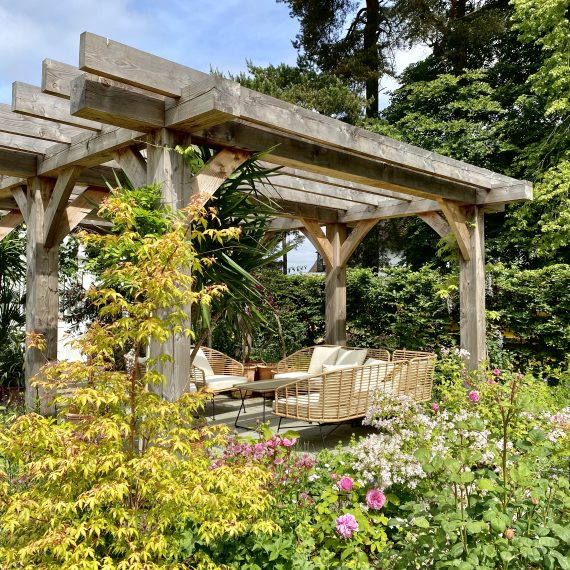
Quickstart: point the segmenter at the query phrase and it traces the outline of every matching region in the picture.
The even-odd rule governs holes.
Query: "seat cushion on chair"
[[[308,370],[309,375],[321,372],[324,364],[335,364],[336,362],[337,355],[340,349],[340,346],[319,346],[314,348]]]
[[[211,375],[205,377],[206,386],[211,389],[215,391],[219,391],[223,390],[230,389],[236,386],[247,383],[247,378],[242,376],[226,375]]]
[[[352,364],[340,364],[342,365],[334,364],[324,364],[323,367],[323,372],[325,373],[330,372],[341,371],[340,370],[353,368],[356,366]]]
[[[348,349],[340,348],[337,357],[335,364],[338,365],[345,365],[360,366],[364,363],[367,353],[367,349]]]
[[[273,378],[276,379],[290,379],[291,381],[300,380],[306,378],[311,375],[307,372],[297,371],[287,372],[283,373],[275,374]]]
[[[284,405],[295,406],[306,406],[309,404],[317,404],[320,399],[320,393],[312,393],[310,394],[297,396],[299,397],[292,396],[285,398],[278,398],[277,402],[280,406]]]
[[[387,362],[390,362],[385,360],[373,358],[370,358],[366,360],[365,365],[379,364]]]
[[[193,366],[197,367],[198,369],[202,370],[205,376],[212,376],[215,374],[203,350],[200,348],[195,356],[193,363]]]

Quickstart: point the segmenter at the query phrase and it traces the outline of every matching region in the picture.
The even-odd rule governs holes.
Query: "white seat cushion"
[[[381,363],[390,362],[380,359],[370,358],[366,360],[365,365],[379,364]]]
[[[320,394],[316,393],[314,393],[307,395],[301,395],[297,397],[293,396],[286,398],[278,398],[278,405],[283,405],[287,404],[291,406],[295,406],[299,405],[302,406],[306,406],[309,404],[315,404],[319,402],[320,398]]]
[[[216,391],[228,389],[239,385],[247,383],[247,379],[243,376],[225,375],[211,375],[205,377],[206,386],[211,389]]]
[[[364,362],[367,353],[367,349],[350,349],[340,348],[338,352],[337,357],[335,364],[338,365],[344,365],[361,366]]]
[[[338,346],[319,346],[314,349],[309,366],[308,371],[309,374],[315,374],[323,371],[323,364],[335,364],[338,352],[341,348]]]
[[[205,376],[212,376],[215,374],[205,354],[201,348],[200,348],[197,353],[194,359],[193,364],[194,366],[203,371]]]
[[[274,379],[290,379],[291,381],[300,380],[306,378],[311,375],[307,372],[295,371],[280,373],[274,375]]]

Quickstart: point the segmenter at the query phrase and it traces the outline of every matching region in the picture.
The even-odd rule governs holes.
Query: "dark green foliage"
[[[25,301],[23,292],[26,269],[25,262],[25,244],[22,233],[16,230],[0,241],[0,385],[23,386],[24,340],[24,333],[23,328],[25,321],[24,305]]]
[[[405,268],[385,269],[380,276],[368,269],[349,269],[347,281],[347,331],[349,345],[432,350],[459,343],[459,304],[457,288],[450,274],[428,267],[415,271]],[[535,270],[508,269],[499,264],[488,267],[487,308],[489,312],[489,340],[491,365],[510,362],[513,366],[542,368],[556,366],[565,361],[570,351],[570,265],[557,265]],[[268,324],[253,328],[253,356],[268,361],[278,361],[282,355],[273,313],[277,312],[282,326],[287,353],[324,341],[324,275],[284,275],[276,270],[266,270],[258,277],[269,293],[262,311]],[[214,332],[214,346],[235,355],[240,355],[241,339],[229,334],[226,327],[220,325]]]
[[[291,103],[353,124],[357,122],[365,106],[365,100],[351,89],[341,78],[332,74],[318,72],[305,66],[294,67],[283,64],[277,66],[259,67],[248,62],[248,73],[242,73],[231,78],[244,86]]]
[[[291,11],[291,16],[299,19],[301,29],[292,45],[300,51],[299,60],[301,64],[313,65],[324,72],[336,74],[352,85],[364,87],[368,103],[367,116],[378,117],[378,101],[379,77],[392,70],[390,49],[394,46],[395,21],[392,17],[391,2],[384,0],[369,0],[363,5],[353,0],[277,0],[288,5]]]

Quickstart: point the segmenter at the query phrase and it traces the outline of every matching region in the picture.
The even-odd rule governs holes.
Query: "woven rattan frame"
[[[316,346],[312,346],[310,347],[304,348],[290,355],[278,362],[277,367],[277,372],[282,373],[294,371],[307,372],[309,368],[310,363],[313,352]],[[373,358],[388,361],[390,360],[390,351],[383,349],[371,348],[367,348],[367,354],[366,358]],[[349,350],[362,350],[362,348],[354,347],[342,347]],[[335,346],[333,345],[319,345],[322,346]]]
[[[244,365],[219,351],[208,347],[200,347],[204,354],[215,374],[225,375],[244,376]],[[189,382],[194,382],[198,389],[206,387],[205,376],[203,371],[195,366],[191,367]],[[220,390],[215,390],[208,388],[213,392],[222,392],[234,390],[236,388],[227,388]]]
[[[413,396],[418,402],[431,400],[435,359],[435,354],[415,351],[398,350],[394,352],[393,360],[377,364],[358,366],[325,373],[318,373],[301,380],[294,381],[276,390],[275,396],[274,413],[284,418],[322,424],[343,422],[364,417],[372,403],[375,391],[379,389],[395,395],[407,394]],[[279,363],[278,371],[286,371],[285,365],[292,367],[287,370],[307,370],[313,346],[293,354]],[[379,355],[388,352],[383,349],[369,349],[368,356],[388,360]]]

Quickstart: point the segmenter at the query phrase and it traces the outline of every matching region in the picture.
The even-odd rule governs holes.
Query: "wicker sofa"
[[[278,363],[277,374],[298,372],[304,375],[277,389],[275,393],[274,413],[281,418],[298,420],[311,423],[326,424],[340,423],[361,418],[365,416],[372,403],[376,390],[382,390],[396,395],[409,394],[419,401],[425,401],[431,399],[435,354],[415,351],[397,350],[392,355],[386,349],[367,349],[367,360],[361,365],[325,369],[321,372],[308,373],[312,356],[317,347],[309,347],[292,354]]]

